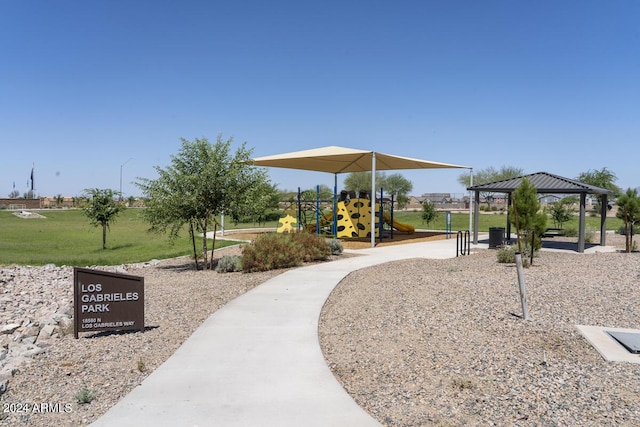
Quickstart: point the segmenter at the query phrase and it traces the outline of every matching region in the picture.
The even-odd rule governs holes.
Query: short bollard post
[[[531,320],[529,313],[528,308],[528,299],[526,289],[522,259],[520,251],[515,253],[515,258],[517,269],[517,273],[519,285],[520,296],[524,320]]]

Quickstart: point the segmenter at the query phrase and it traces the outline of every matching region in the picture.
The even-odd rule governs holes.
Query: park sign
[[[76,340],[79,332],[88,332],[126,330],[137,330],[144,331],[144,278],[135,276],[83,268],[74,267],[74,330]]]

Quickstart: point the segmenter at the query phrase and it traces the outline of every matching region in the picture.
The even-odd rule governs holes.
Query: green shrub
[[[498,248],[497,255],[497,263],[515,263],[515,254],[516,250],[513,245],[504,245]]]
[[[304,248],[300,242],[296,241],[292,238],[293,234],[264,233],[257,237],[252,244],[244,246],[241,261],[243,271],[247,272],[266,271],[276,269],[293,267],[301,265],[304,259]]]
[[[326,239],[315,234],[302,232],[300,233],[295,233],[291,234],[291,238],[302,245],[304,252],[304,262],[309,262],[313,261],[326,260],[331,254],[331,249]]]
[[[223,255],[218,262],[215,269],[219,273],[224,273],[242,271],[241,262],[241,257],[237,255]]]
[[[270,233],[261,235],[250,245],[244,246],[241,262],[243,271],[248,272],[263,271],[300,266],[303,262],[326,260],[331,254],[331,249],[326,239],[314,234],[301,232],[303,233],[290,233],[284,234]]]
[[[498,249],[497,256],[497,263],[509,263],[516,264],[515,256],[518,251],[517,245],[504,245]],[[521,255],[522,262],[524,267],[527,267],[529,262],[529,251],[528,247],[525,247]]]
[[[568,237],[577,237],[578,235],[578,230],[575,226],[572,226],[564,228],[565,236]]]
[[[626,228],[623,226],[618,229],[618,234],[622,235],[626,235]],[[634,226],[631,231],[632,236],[636,235],[638,233],[639,229],[638,227]]]
[[[75,398],[77,403],[80,404],[86,404],[90,403],[94,400],[96,393],[94,390],[90,390],[86,385],[87,384],[83,384],[82,388],[76,393]]]
[[[338,255],[342,254],[344,249],[342,243],[337,239],[332,239],[328,241],[329,246],[332,255]]]
[[[588,243],[593,243],[595,239],[595,231],[591,229],[587,229],[585,232],[585,242]]]

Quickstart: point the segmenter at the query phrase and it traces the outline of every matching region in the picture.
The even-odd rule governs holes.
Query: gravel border
[[[336,287],[323,308],[319,328],[320,341],[327,363],[337,379],[354,399],[383,425],[392,426],[574,426],[640,426],[640,364],[606,362],[576,330],[575,324],[633,328],[640,328],[640,254],[610,253],[583,254],[544,251],[525,272],[532,321],[522,320],[516,268],[513,264],[498,264],[495,250],[475,250],[473,255],[444,260],[411,259],[372,267],[352,273]],[[608,244],[625,247],[619,236],[607,236]]]

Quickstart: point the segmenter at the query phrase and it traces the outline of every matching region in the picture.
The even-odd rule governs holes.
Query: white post
[[[523,313],[523,320],[531,320],[528,309],[528,300],[525,281],[524,277],[524,273],[522,260],[520,251],[515,254],[516,265],[517,267],[517,273],[519,285],[520,296]]]
[[[372,165],[371,170],[372,176],[371,180],[372,182],[370,198],[371,202],[371,248],[375,248],[375,209],[376,187],[375,180],[376,170],[376,155],[374,151],[372,154]]]

